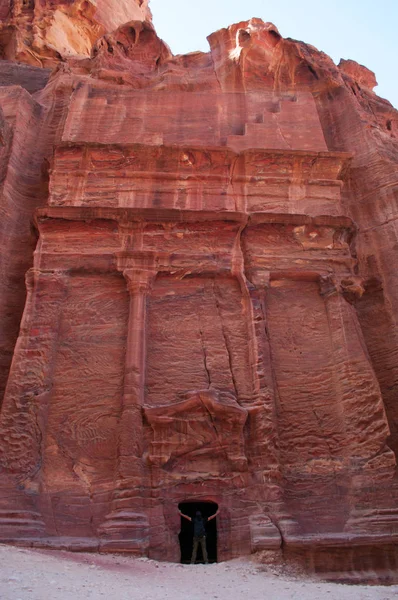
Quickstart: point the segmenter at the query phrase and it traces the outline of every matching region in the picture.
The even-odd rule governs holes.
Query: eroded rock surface
[[[0,1],[0,51],[3,58],[39,66],[51,67],[61,60],[76,56],[83,57],[90,55],[94,43],[103,33],[111,32],[121,25],[133,20],[142,21],[151,20],[151,14],[146,0],[81,0],[5,0]]]
[[[398,281],[396,273],[397,111],[372,91],[376,81],[370,70],[347,59],[338,65],[312,46],[282,37],[274,25],[253,18],[210,35],[210,52],[174,56],[152,27],[146,3],[97,4],[72,2],[3,7],[3,57],[28,61],[29,65],[2,64],[7,77],[0,88],[2,277],[0,291],[0,385],[4,394],[0,422],[0,539],[58,547],[129,551],[162,559],[180,560],[178,504],[209,501],[218,505],[217,548],[219,560],[259,551],[280,552],[338,580],[355,570],[364,579],[389,581],[396,576],[398,410],[396,406]],[[81,26],[89,18],[85,41],[73,35],[62,51],[50,40]],[[13,27],[16,22],[31,32],[29,51],[22,49]],[[38,63],[54,70],[37,75]]]

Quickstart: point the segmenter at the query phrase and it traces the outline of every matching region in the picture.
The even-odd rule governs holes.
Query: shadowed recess
[[[181,552],[181,563],[186,564],[190,563],[191,559],[193,542],[193,523],[181,517],[181,530],[179,535],[179,539]],[[186,515],[193,518],[198,510],[201,512],[203,517],[208,518],[214,514],[218,508],[218,504],[211,502],[198,502],[192,501],[178,504],[179,510]],[[206,523],[206,544],[209,563],[217,562],[217,517]],[[197,558],[197,562],[203,562],[202,550],[199,543]]]

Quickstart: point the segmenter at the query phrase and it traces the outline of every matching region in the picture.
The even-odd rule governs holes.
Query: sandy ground
[[[218,564],[192,566],[157,562],[147,559],[135,559],[127,556],[109,555],[77,554],[58,551],[29,550],[0,545],[0,600],[92,600],[108,598],[114,600],[288,600],[349,600],[390,600],[398,598],[398,586],[385,587],[379,586],[350,586],[313,581],[299,577],[280,576],[270,568],[265,569],[248,560],[241,559]]]

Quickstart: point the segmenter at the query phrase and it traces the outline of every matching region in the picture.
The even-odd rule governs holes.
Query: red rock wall
[[[84,495],[95,486],[112,486],[116,466],[117,450],[117,431],[123,391],[124,363],[128,309],[128,298],[122,277],[76,274],[68,280],[65,300],[60,317],[58,333],[58,347],[54,358],[53,375],[54,385],[47,417],[48,434],[44,443],[43,474],[47,491],[63,489],[77,490]],[[80,314],[83,319],[79,322],[75,316]]]
[[[10,60],[15,60],[33,65],[50,67],[67,58],[77,56],[82,57],[90,55],[94,42],[102,35],[113,30],[129,21],[142,21],[152,19],[148,6],[148,0],[120,0],[116,3],[106,0],[62,0],[55,2],[48,0],[1,0],[0,9],[0,51],[3,58]]]
[[[314,556],[321,547],[325,567],[340,578],[345,554],[347,569],[370,570],[373,578],[391,577],[397,522],[396,448],[397,444],[394,237],[395,110],[372,93],[374,75],[350,60],[336,67],[328,57],[303,43],[282,39],[274,25],[254,19],[210,35],[210,52],[173,57],[149,23],[146,3],[131,6],[134,22],[124,24],[126,6],[111,14],[105,2],[83,16],[91,22],[82,59],[75,48],[60,52],[49,38],[81,21],[77,2],[41,11],[28,6],[2,25],[3,56],[58,66],[47,82],[31,67],[7,69],[7,83],[18,84],[1,88],[2,255],[0,365],[2,386],[6,388],[0,418],[0,522],[3,540],[59,547],[128,551],[178,561],[179,502],[212,501],[221,507],[217,520],[219,560],[283,546],[284,556],[321,568]],[[13,27],[17,18],[21,26],[41,20],[48,25],[21,55]]]
[[[146,91],[136,92],[130,90],[102,89],[86,85],[80,87],[73,95],[62,137],[63,142],[113,144],[127,144],[133,142],[150,146],[169,145],[228,146],[237,150],[249,148],[264,148],[263,138],[267,139],[267,149],[294,149],[316,151],[327,151],[327,146],[321,129],[315,103],[311,94],[303,92],[294,97],[281,98],[275,104],[275,97],[272,92],[252,93],[230,93],[196,92],[193,98],[191,92]],[[98,127],[98,120],[103,123],[104,127]]]
[[[17,338],[26,295],[24,281],[24,275],[32,264],[33,253],[37,239],[32,222],[32,218],[35,208],[43,204],[47,195],[45,176],[41,171],[42,164],[41,143],[37,144],[37,152],[32,154],[32,148],[41,134],[41,126],[44,109],[20,86],[0,88],[0,100],[2,108],[3,143],[1,161],[2,178],[1,183],[1,269],[2,275],[0,283],[1,294],[0,375],[0,394],[3,395],[15,343]]]
[[[375,96],[361,80],[362,69],[358,69],[359,73],[356,79],[346,76],[347,86],[334,91],[326,98],[324,94],[319,97],[319,110],[330,148],[353,151],[354,156],[351,168],[347,175],[347,192],[345,196],[346,211],[360,227],[356,245],[359,261],[359,273],[369,281],[369,297],[363,299],[358,306],[358,313],[374,366],[378,376],[388,414],[391,433],[390,445],[397,451],[398,416],[396,410],[397,370],[395,364],[397,341],[395,332],[397,292],[395,268],[395,209],[397,193],[396,176],[396,166],[398,154],[397,113],[388,102]],[[381,328],[379,333],[374,336],[375,312]],[[368,123],[369,127],[364,127],[364,122]]]

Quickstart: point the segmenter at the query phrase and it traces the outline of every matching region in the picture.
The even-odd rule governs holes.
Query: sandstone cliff
[[[119,0],[115,3],[111,0],[61,0],[57,2],[50,0],[0,0],[0,50],[2,58],[26,63],[36,66],[54,66],[58,61],[77,56],[81,57],[89,56],[94,42],[102,35],[113,30],[131,20],[151,20],[151,14],[148,7],[148,0]]]
[[[0,421],[1,509],[2,539],[60,547],[131,551],[176,561],[180,557],[178,504],[195,502],[217,504],[218,559],[271,549],[344,579],[361,570],[363,579],[395,577],[398,538],[396,455],[398,449],[397,364],[396,186],[398,112],[374,93],[375,75],[353,61],[334,62],[312,46],[282,37],[274,25],[253,18],[209,35],[210,52],[175,56],[154,31],[145,1],[110,13],[111,4],[72,3],[3,7],[4,85],[0,88],[2,251],[0,366],[3,401]],[[29,52],[18,41],[15,24],[30,34]]]

